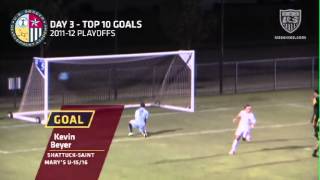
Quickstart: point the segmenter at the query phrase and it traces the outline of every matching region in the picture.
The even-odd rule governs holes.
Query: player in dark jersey
[[[314,130],[314,136],[316,137],[317,141],[319,140],[318,132],[319,130],[319,126],[318,122],[319,116],[319,99],[318,90],[316,90],[314,91],[313,100],[313,111],[312,122]],[[317,142],[314,150],[312,154],[313,157],[318,157],[318,151],[319,147]]]

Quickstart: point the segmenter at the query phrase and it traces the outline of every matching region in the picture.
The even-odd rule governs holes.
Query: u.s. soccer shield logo
[[[27,47],[31,47],[35,46],[39,44],[45,39],[47,32],[47,27],[48,29],[47,23],[43,15],[38,12],[34,10],[27,9],[19,12],[15,15],[11,22],[10,31],[11,29],[11,34],[15,41],[20,44]]]
[[[301,23],[302,13],[302,11],[300,10],[289,9],[285,10],[280,10],[279,16],[280,20],[280,23],[282,27],[286,32],[291,33],[295,32],[299,27]]]

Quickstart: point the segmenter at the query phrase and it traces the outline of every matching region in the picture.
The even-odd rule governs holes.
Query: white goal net
[[[34,59],[20,105],[19,111],[12,114],[13,118],[23,120],[35,122],[41,121],[45,124],[49,111],[55,109],[59,109],[61,105],[76,105],[123,104],[125,108],[138,107],[141,101],[145,102],[147,106],[154,106],[174,110],[190,112],[194,112],[194,90],[195,68],[194,51],[190,50],[186,51],[177,51],[149,53],[109,55],[47,58],[34,58]]]

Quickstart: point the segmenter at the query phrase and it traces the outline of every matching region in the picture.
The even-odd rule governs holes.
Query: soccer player
[[[314,90],[313,99],[313,111],[312,122],[314,130],[314,135],[318,141],[318,136],[319,126],[318,122],[319,114],[319,99],[318,90]],[[316,142],[315,148],[312,154],[313,157],[318,157],[318,151],[319,147],[318,146],[318,142]]]
[[[145,104],[143,103],[141,103],[139,108],[135,111],[135,119],[129,121],[128,128],[129,128],[129,132],[128,136],[132,136],[133,134],[133,128],[134,128],[138,129],[141,134],[146,138],[147,136],[147,131],[146,127],[149,116],[149,112],[145,109]]]
[[[247,104],[248,105],[245,105],[243,110],[241,110],[237,116],[233,119],[233,123],[238,123],[238,126],[235,133],[235,137],[230,151],[229,152],[230,155],[234,155],[240,142],[241,138],[246,141],[251,141],[251,129],[254,128],[254,127],[256,123],[256,119],[254,115],[252,110],[252,106]]]

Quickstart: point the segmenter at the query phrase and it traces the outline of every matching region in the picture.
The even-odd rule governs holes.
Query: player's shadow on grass
[[[148,136],[153,136],[163,134],[172,133],[177,131],[184,130],[181,128],[178,128],[174,129],[168,129],[156,131],[150,131],[148,132]]]
[[[198,160],[215,158],[217,157],[230,156],[226,151],[225,153],[213,154],[214,155],[200,156],[188,158],[171,159],[167,159],[159,161],[158,161],[151,163],[157,165],[160,164],[175,163],[193,161]],[[268,151],[285,150],[290,150],[299,149],[310,148],[313,146],[279,146],[281,147],[268,148],[264,148],[256,150],[249,151],[243,152],[239,152],[239,155],[255,153],[259,152]],[[237,153],[236,157],[238,155]]]
[[[303,161],[309,160],[309,159],[313,157],[308,157],[310,158],[304,158],[298,159],[288,160],[278,161],[263,163],[254,164],[246,166],[235,168],[234,169],[242,170],[243,169],[247,169],[261,167],[270,166],[282,164],[293,163]]]
[[[312,148],[312,146],[308,145],[310,146],[301,146],[294,145],[290,146],[283,146],[271,148],[263,148],[258,150],[247,152],[248,153],[260,152],[264,151],[268,151],[283,150],[290,150],[299,149]]]
[[[309,138],[297,138],[287,139],[281,138],[283,139],[274,139],[258,140],[254,140],[249,143],[252,144],[265,143],[274,142],[284,142],[296,140],[302,140],[311,139]]]
[[[162,134],[166,134],[171,133],[178,131],[183,130],[182,128],[177,128],[175,129],[170,129],[155,131],[148,131],[148,135],[149,137],[158,135]],[[115,138],[124,138],[128,137],[128,135],[116,135]],[[137,136],[141,136],[141,134],[139,132],[135,131],[134,134],[134,136],[139,137]]]
[[[6,116],[0,116],[0,120],[5,120],[9,118]]]
[[[222,154],[218,154],[203,156],[201,156],[189,158],[185,158],[173,159],[169,159],[158,161],[157,161],[151,164],[160,164],[175,163],[184,162],[198,160],[213,158],[218,157],[226,156],[226,153],[220,153]]]

